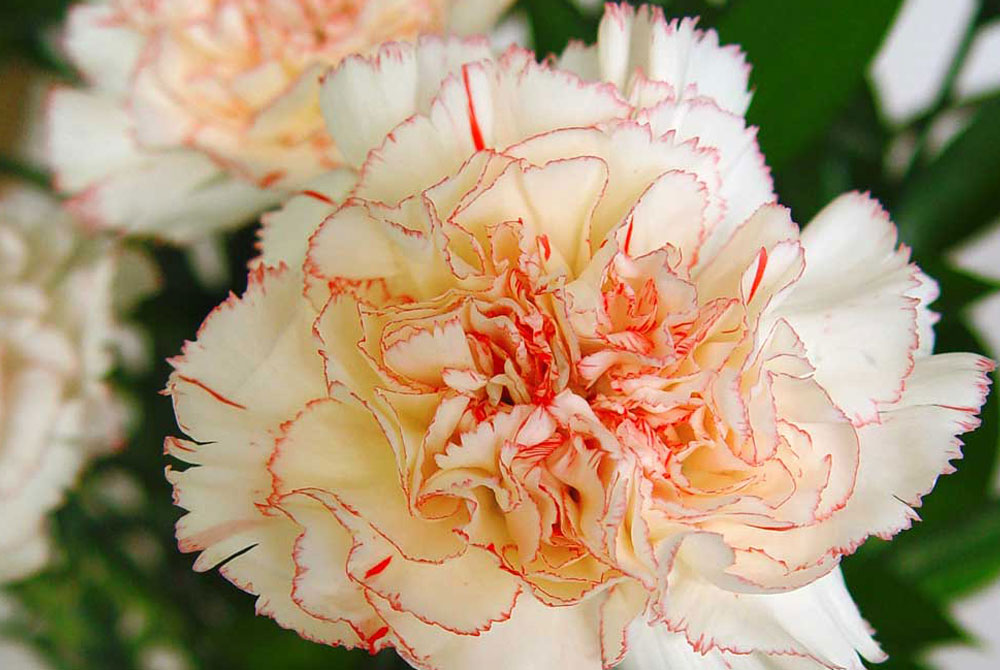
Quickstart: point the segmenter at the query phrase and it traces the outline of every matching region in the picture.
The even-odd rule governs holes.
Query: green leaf
[[[876,629],[876,638],[893,660],[895,668],[912,668],[914,659],[931,644],[962,640],[964,636],[952,621],[942,605],[930,599],[911,582],[902,579],[880,560],[866,560],[859,556],[846,559],[842,564],[846,580],[863,616]]]
[[[37,168],[0,154],[0,175],[13,177],[24,180],[44,189],[49,189],[51,182],[50,175]]]
[[[824,132],[861,83],[867,66],[878,48],[902,0],[842,0],[838,2],[803,2],[799,0],[743,0],[719,21],[718,29],[725,42],[741,44],[754,68],[752,80],[756,90],[749,114],[750,121],[760,126],[760,142],[770,165],[779,166],[799,153]]]
[[[1000,95],[983,103],[966,129],[930,164],[917,170],[904,186],[895,212],[903,240],[919,252],[939,253],[974,234],[1000,217]]]
[[[571,39],[579,39],[591,43],[595,40],[598,16],[585,16],[576,3],[571,0],[520,0],[518,6],[526,12],[531,25],[534,48],[539,57],[561,53]]]
[[[27,58],[49,70],[65,76],[69,71],[52,51],[52,42],[45,33],[46,29],[62,20],[71,0],[5,0],[0,5],[0,57],[8,58],[12,53]]]
[[[932,305],[935,311],[948,315],[957,314],[974,302],[1000,290],[1000,282],[992,279],[967,272],[939,258],[931,258],[921,263],[922,269],[929,275],[938,282],[940,289],[940,298]]]
[[[1000,502],[992,501],[973,511],[963,510],[947,527],[918,543],[908,543],[901,550],[894,553],[893,562],[897,572],[906,579],[920,584],[922,591],[934,599],[942,601],[953,599],[969,593],[995,579],[1000,573]]]

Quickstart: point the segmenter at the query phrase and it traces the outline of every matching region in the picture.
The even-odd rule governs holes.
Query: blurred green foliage
[[[181,512],[170,505],[170,489],[163,477],[162,438],[177,431],[168,400],[157,394],[169,372],[165,359],[175,353],[226,291],[205,289],[192,275],[186,258],[175,249],[153,249],[164,274],[165,290],[141,305],[134,319],[150,333],[155,364],[144,373],[119,373],[117,385],[136,400],[142,414],[128,449],[96,465],[56,518],[55,529],[63,555],[45,574],[11,588],[26,610],[3,631],[34,642],[57,667],[69,670],[139,669],[151,648],[174,648],[193,670],[405,668],[391,653],[375,657],[315,645],[253,613],[253,599],[230,586],[218,573],[195,574],[191,569],[192,558],[175,550],[172,527]],[[832,3],[795,0],[660,0],[669,16],[701,15],[701,26],[718,27],[725,41],[743,44],[754,67],[752,78],[756,91],[749,118],[762,129],[760,138],[782,200],[803,223],[833,197],[848,189],[870,190],[893,214],[918,263],[942,283],[938,350],[985,350],[964,319],[967,306],[999,288],[995,283],[954,269],[944,254],[1000,217],[1000,96],[971,106],[972,123],[936,156],[927,147],[927,130],[938,113],[955,106],[947,89],[934,108],[904,128],[889,129],[880,119],[864,74],[898,8],[901,0],[841,0]],[[994,394],[984,411],[982,428],[969,437],[958,473],[943,479],[920,511],[925,521],[890,543],[874,540],[843,564],[858,603],[892,657],[885,670],[916,670],[928,645],[964,639],[947,614],[948,603],[1000,575],[1000,503],[991,492],[998,451],[999,407]],[[66,0],[6,0],[0,8],[0,59],[21,58],[64,78],[72,75],[53,53],[46,35],[65,10]],[[528,19],[538,54],[558,53],[570,39],[594,40],[599,13],[583,10],[571,0],[519,0],[515,9]],[[245,264],[253,252],[253,231],[248,229],[227,237],[231,288],[243,289]],[[885,169],[885,155],[899,133],[912,133],[919,149],[901,176]],[[124,473],[136,479],[140,495],[131,507],[107,503],[110,479]],[[0,155],[0,171],[43,180],[39,171]],[[975,24],[1000,16],[1000,0],[984,1]]]

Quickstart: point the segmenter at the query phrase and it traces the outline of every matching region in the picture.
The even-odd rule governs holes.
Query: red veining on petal
[[[217,400],[225,404],[241,410],[246,410],[247,407],[228,398],[214,390],[202,382],[194,378],[178,374],[177,378],[200,388],[211,395]]]
[[[310,189],[302,191],[302,194],[330,205],[335,205],[334,201],[325,195],[315,190]]]
[[[462,76],[464,88],[466,93],[470,130],[474,145],[476,150],[480,151],[485,148],[485,144],[476,114],[470,83],[469,74],[469,64],[462,65]]]
[[[369,579],[383,572],[388,567],[393,557],[390,555],[367,570],[364,574],[364,579]]]
[[[368,652],[372,655],[376,654],[378,650],[375,645],[379,640],[387,635],[390,630],[388,626],[383,626],[377,630],[365,640]]]
[[[260,188],[270,188],[280,181],[286,176],[286,172],[282,170],[276,170],[265,175],[258,180],[258,184]]]
[[[623,250],[625,254],[629,254],[633,235],[634,225],[634,220],[630,219],[627,225],[627,231],[625,240]]]
[[[755,274],[747,300],[747,302],[751,302],[762,280],[765,270],[767,264],[768,256],[766,248],[761,247],[757,260],[757,266]]]
[[[549,260],[551,257],[551,244],[548,235],[543,234],[539,236],[538,240],[541,245],[545,260]]]

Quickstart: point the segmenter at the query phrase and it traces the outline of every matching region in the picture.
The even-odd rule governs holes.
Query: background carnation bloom
[[[30,188],[5,187],[0,193],[0,504],[6,517],[0,531],[0,582],[22,577],[41,566],[49,555],[45,516],[62,501],[63,495],[87,460],[114,447],[122,438],[124,411],[104,380],[112,364],[111,342],[118,337],[112,314],[112,287],[114,260],[102,242],[82,238],[73,220],[50,198]]]
[[[840,196],[802,232],[778,204],[752,129],[746,127],[747,71],[742,55],[688,21],[668,23],[656,11],[609,7],[595,48],[572,47],[556,70],[518,49],[486,59],[474,43],[430,39],[345,61],[326,82],[322,96],[330,134],[359,178],[333,174],[268,219],[246,293],[219,306],[178,359],[168,387],[186,440],[168,438],[167,453],[195,466],[168,473],[186,515],[177,526],[182,550],[201,551],[195,569],[214,567],[258,598],[258,610],[314,640],[375,650],[390,645],[417,668],[612,666],[624,659],[633,668],[863,668],[860,658],[884,658],[846,591],[837,562],[872,534],[888,538],[911,523],[920,500],[959,453],[955,436],[975,427],[992,363],[972,354],[931,355],[935,284],[911,264],[882,208],[862,194]]]
[[[226,0],[153,1],[105,0],[73,8],[64,39],[68,55],[86,79],[86,88],[55,90],[49,110],[49,155],[59,189],[76,196],[70,203],[88,220],[128,231],[184,242],[220,228],[241,224],[310,178],[341,163],[341,156],[324,129],[317,102],[320,74],[350,53],[366,51],[382,41],[411,38],[420,33],[448,31],[471,33],[488,29],[510,2],[506,0],[253,0],[245,3]]]

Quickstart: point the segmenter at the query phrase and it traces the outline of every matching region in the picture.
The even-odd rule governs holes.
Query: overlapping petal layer
[[[992,363],[966,353],[931,357],[933,282],[912,265],[885,213],[866,195],[837,198],[803,233],[776,200],[754,136],[742,117],[748,98],[743,57],[688,22],[666,23],[657,11],[611,7],[595,49],[572,48],[555,68],[518,49],[487,59],[476,42],[429,40],[346,61],[325,83],[322,96],[331,134],[360,177],[333,176],[268,218],[248,293],[223,305],[176,363],[170,386],[180,423],[192,441],[167,441],[171,453],[199,467],[170,473],[188,515],[177,528],[183,549],[202,551],[199,570],[239,554],[222,568],[259,596],[278,621],[319,639],[376,650],[391,644],[416,668],[614,666],[634,647],[634,668],[662,659],[686,668],[862,668],[861,659],[883,658],[838,576],[837,562],[870,535],[890,536],[911,523],[914,507],[958,454],[956,436],[974,427]],[[211,504],[213,481],[227,481],[225,505]]]

